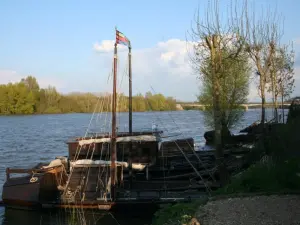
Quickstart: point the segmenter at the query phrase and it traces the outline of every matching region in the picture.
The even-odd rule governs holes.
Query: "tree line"
[[[94,112],[111,111],[111,96],[110,94],[98,96],[91,93],[78,93],[62,94],[57,91],[55,87],[51,86],[41,89],[35,77],[31,76],[27,76],[26,78],[21,79],[21,81],[16,83],[11,83],[4,85],[0,85],[0,115],[34,114],[65,113],[87,113]],[[153,94],[148,91],[145,95],[139,94],[132,97],[132,109],[139,112],[146,111],[159,111],[176,110],[176,100],[171,97],[166,97],[161,94]],[[124,112],[128,111],[128,104],[129,98],[123,94],[118,94],[118,111]]]

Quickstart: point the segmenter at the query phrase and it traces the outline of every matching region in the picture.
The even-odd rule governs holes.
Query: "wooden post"
[[[9,180],[10,178],[10,169],[8,168],[6,168],[6,180]]]

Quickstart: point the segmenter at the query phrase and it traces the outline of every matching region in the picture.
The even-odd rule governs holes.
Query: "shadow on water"
[[[133,225],[150,225],[152,220],[153,214],[147,212],[136,214],[136,212],[116,213],[111,213],[95,211],[90,211],[74,210],[68,211],[64,210],[46,211],[35,211],[21,210],[5,208],[0,209],[2,216],[0,220],[3,220],[1,224],[10,225],[99,225],[97,224],[106,225],[124,225],[128,224]]]

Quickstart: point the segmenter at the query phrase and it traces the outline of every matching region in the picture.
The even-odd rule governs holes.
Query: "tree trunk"
[[[222,140],[222,122],[220,106],[220,96],[219,85],[217,79],[215,79],[214,86],[215,92],[214,105],[214,117],[215,133],[215,137],[216,157],[216,162],[221,185],[223,186],[227,184],[228,178],[228,174],[224,159],[224,156]]]
[[[262,106],[261,119],[261,124],[262,128],[261,126],[262,131],[264,130],[265,120],[265,84],[263,80],[265,78],[261,78],[260,81],[261,95],[262,103],[261,108]]]
[[[274,110],[275,122],[278,123],[278,108],[277,97],[275,94],[274,103]]]
[[[212,42],[211,54],[212,66],[212,72],[213,84],[214,96],[213,100],[214,118],[215,134],[216,162],[219,176],[221,185],[222,186],[226,185],[229,177],[227,169],[225,164],[223,148],[222,147],[222,117],[221,112],[220,91],[220,85],[218,77],[218,69],[219,71],[218,62],[219,62],[217,53],[218,45],[216,38],[218,37],[214,36],[213,35]]]
[[[273,82],[273,91],[272,89],[273,93],[273,97],[274,109],[274,114],[275,122],[278,123],[278,106],[277,101],[276,88],[277,90],[276,85],[276,75],[274,75]]]
[[[282,97],[281,101],[282,105],[281,103],[282,107],[282,122],[285,123],[285,118],[283,117],[285,117],[284,113],[284,109],[283,104],[284,100],[283,93],[282,96],[280,97]]]
[[[261,108],[262,106],[261,117],[261,122],[260,126],[261,138],[261,145],[260,145],[263,151],[265,151],[266,147],[265,146],[266,142],[265,144],[265,80],[264,82],[265,77],[261,77],[260,76],[260,81],[261,95],[262,103]],[[260,75],[262,76],[262,74]]]

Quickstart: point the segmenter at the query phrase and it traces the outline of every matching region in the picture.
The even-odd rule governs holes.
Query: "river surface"
[[[98,115],[88,114],[69,114],[47,115],[17,116],[0,116],[0,191],[2,194],[2,187],[5,180],[5,167],[21,167],[25,168],[33,166],[40,162],[48,162],[52,160],[57,156],[67,156],[67,146],[65,142],[69,139],[75,136],[82,136],[89,132],[101,132],[110,130],[110,113]],[[203,133],[208,129],[204,124],[204,116],[202,111],[191,110],[192,111],[152,112],[133,113],[133,130],[151,130],[154,123],[160,129],[164,131],[164,135],[170,138],[189,137],[193,137],[197,143],[204,145]],[[18,210],[10,210],[0,206],[0,224],[15,225],[23,225],[27,224],[36,225],[47,224],[51,225],[62,224],[84,224],[84,223],[72,214],[66,216],[63,212],[37,212]],[[152,215],[144,216],[141,218],[127,217],[108,214],[100,214],[98,211],[86,214],[79,217],[87,220],[85,224],[102,224],[102,225],[125,224],[150,224]],[[236,132],[260,118],[260,109],[251,109],[245,112],[244,116],[240,123],[231,130]],[[126,131],[128,128],[128,113],[120,113],[118,116],[118,127],[119,131]],[[272,110],[267,108],[267,117],[272,118]]]

